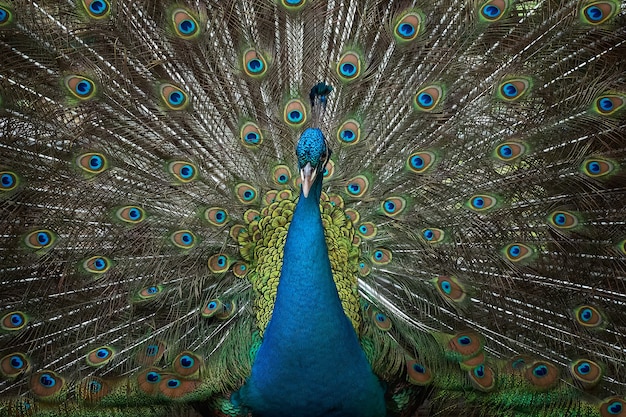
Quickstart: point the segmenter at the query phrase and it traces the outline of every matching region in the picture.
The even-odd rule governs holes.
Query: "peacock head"
[[[323,172],[328,161],[330,159],[331,151],[325,138],[321,130],[317,128],[307,128],[301,135],[296,148],[296,153],[298,160],[298,166],[302,181],[302,191],[306,199],[310,190],[317,177],[323,177]]]

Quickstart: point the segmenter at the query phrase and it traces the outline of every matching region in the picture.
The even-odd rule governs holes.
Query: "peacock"
[[[0,0],[0,417],[68,417],[195,416],[242,417],[319,416],[350,417],[470,416],[625,417],[626,411],[626,2],[617,0]]]

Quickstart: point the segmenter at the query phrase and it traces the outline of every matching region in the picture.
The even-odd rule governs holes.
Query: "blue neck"
[[[272,317],[266,329],[263,340],[252,369],[251,377],[240,391],[241,401],[252,410],[254,416],[342,416],[346,417],[385,416],[385,410],[382,387],[372,372],[351,323],[343,311],[331,271],[319,206],[323,175],[319,175],[307,198],[301,194],[288,231],[284,252],[284,259]]]

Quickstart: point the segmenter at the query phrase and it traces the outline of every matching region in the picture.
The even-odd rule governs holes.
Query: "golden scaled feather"
[[[323,222],[338,290],[374,372],[386,386],[388,416],[626,416],[626,4],[622,1],[491,0],[379,1],[256,0],[238,1],[0,0],[0,416],[28,416],[247,415],[231,398],[248,377],[273,307],[285,236],[299,191],[294,154],[295,140],[305,127],[320,126],[334,150],[324,179]],[[306,96],[320,81],[333,87],[321,111]]]

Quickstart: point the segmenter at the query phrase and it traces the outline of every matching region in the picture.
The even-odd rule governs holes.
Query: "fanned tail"
[[[322,213],[339,294],[375,373],[386,387],[389,414],[410,416],[420,404],[429,415],[528,415],[619,416],[626,413],[625,177],[626,37],[623,4],[616,1],[521,1],[351,2],[229,1],[192,3],[82,1],[62,2],[0,2],[0,288],[0,416],[182,414],[190,403],[203,413],[234,416],[246,413],[229,396],[247,380],[273,306],[286,232],[299,186],[293,149],[300,130],[312,125],[322,129],[333,151],[325,176]]]

